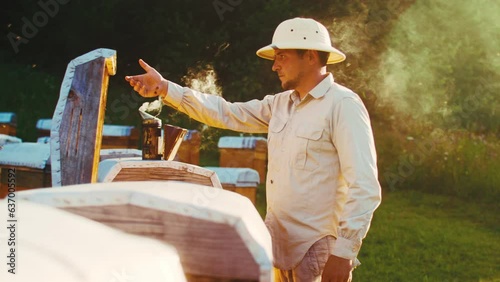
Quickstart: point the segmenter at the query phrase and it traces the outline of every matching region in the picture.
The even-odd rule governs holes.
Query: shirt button
[[[273,184],[273,180],[271,178],[270,183]]]

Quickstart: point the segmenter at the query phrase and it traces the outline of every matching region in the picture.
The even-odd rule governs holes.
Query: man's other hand
[[[353,266],[352,260],[347,259],[339,257],[332,255],[331,254],[327,261],[323,271],[322,278],[321,282],[352,282],[352,264]]]

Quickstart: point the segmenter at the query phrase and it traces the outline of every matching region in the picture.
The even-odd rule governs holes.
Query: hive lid
[[[256,186],[259,184],[260,180],[258,172],[256,170],[249,168],[212,167],[211,167],[204,167],[215,172],[219,179],[222,184],[231,184],[240,187]]]
[[[2,146],[6,144],[15,143],[21,143],[22,141],[21,139],[16,137],[4,134],[0,134],[0,146]]]
[[[50,119],[39,119],[37,122],[36,127],[37,129],[42,130],[46,130],[50,131],[51,129],[51,124],[52,120]]]
[[[0,165],[8,165],[28,167],[31,168],[44,169],[47,164],[49,160],[50,154],[50,145],[42,143],[13,143],[4,145],[0,151]]]
[[[134,127],[135,126],[117,125],[110,125],[106,124],[103,126],[103,130],[102,132],[103,136],[130,136],[131,132]],[[51,131],[52,119],[39,119],[37,122],[36,128],[40,130],[44,130]]]
[[[21,208],[16,210],[16,216],[21,220],[19,224],[13,221],[9,222],[9,226],[14,226],[11,231],[16,231],[16,239],[20,246],[12,245],[8,248],[15,248],[16,260],[16,275],[7,272],[8,266],[4,267],[0,273],[0,281],[32,281],[77,282],[100,281],[104,282],[117,281],[143,281],[170,282],[186,281],[177,251],[171,245],[144,237],[125,233],[89,219],[52,207],[15,199]],[[11,230],[3,227],[0,231],[0,238],[7,239]],[[1,222],[6,222],[10,220],[6,211],[0,215]],[[7,210],[7,200],[0,201],[1,210]]]
[[[131,132],[134,127],[134,126],[114,125],[106,125],[106,123],[103,127],[103,136],[130,136],[131,134]]]
[[[22,192],[17,195],[19,200],[26,200],[65,209],[103,223],[108,223],[110,219],[121,219],[119,224],[113,226],[121,230],[154,238],[173,245],[177,250],[182,260],[183,268],[186,273],[211,277],[224,277],[245,280],[271,281],[272,271],[272,252],[271,237],[260,215],[248,198],[232,192],[211,187],[176,181],[137,181],[129,182],[99,183],[67,186],[60,189],[36,189]]]
[[[224,136],[219,139],[218,146],[220,148],[250,149],[254,149],[256,146],[256,142],[260,140],[264,141],[268,140],[267,139],[263,137],[245,136],[247,137],[235,136]]]
[[[0,112],[0,123],[5,123],[16,124],[16,117],[15,113],[9,112]]]

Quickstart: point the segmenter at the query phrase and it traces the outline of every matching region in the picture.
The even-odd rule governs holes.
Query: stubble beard
[[[301,71],[300,71],[295,78],[292,79],[284,82],[282,84],[282,88],[285,90],[295,90],[299,84],[303,76],[303,72]]]

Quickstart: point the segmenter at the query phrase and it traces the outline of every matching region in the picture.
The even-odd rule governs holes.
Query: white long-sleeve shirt
[[[167,96],[163,99],[163,103],[174,108],[207,125],[244,132],[259,133],[268,133],[268,170],[266,187],[267,205],[266,224],[272,236],[274,265],[283,270],[290,270],[300,262],[311,245],[324,236],[331,235],[337,238],[331,254],[355,261],[363,239],[366,235],[374,212],[381,200],[381,190],[377,177],[376,152],[368,113],[359,96],[350,90],[334,82],[333,76],[330,74],[301,100],[295,91],[287,91],[242,103],[230,103],[220,97],[203,93],[169,82]]]

